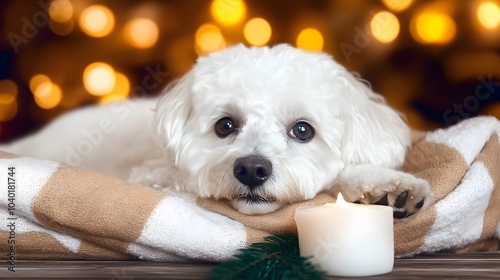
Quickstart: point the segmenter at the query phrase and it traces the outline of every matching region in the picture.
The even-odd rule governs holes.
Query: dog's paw
[[[428,204],[431,194],[429,183],[425,180],[417,178],[410,174],[380,167],[372,167],[366,168],[366,166],[357,170],[351,170],[342,176],[341,191],[346,198],[350,201],[356,203],[386,205],[392,207],[395,219],[402,219],[412,215],[424,208]]]
[[[413,177],[414,178],[406,178],[401,181],[387,182],[391,187],[385,191],[383,187],[372,186],[374,187],[368,187],[366,191],[355,202],[370,204],[374,204],[391,206],[393,209],[393,215],[395,219],[400,219],[408,217],[414,214],[424,207],[429,198],[430,192],[429,183],[425,180]]]

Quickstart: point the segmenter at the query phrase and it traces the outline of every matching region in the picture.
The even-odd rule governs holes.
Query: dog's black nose
[[[261,185],[267,180],[272,173],[272,165],[270,161],[263,157],[259,156],[248,156],[239,158],[234,162],[233,169],[234,176],[243,184],[247,186],[252,189]]]

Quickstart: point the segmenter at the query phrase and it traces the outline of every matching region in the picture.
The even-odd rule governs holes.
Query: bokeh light
[[[262,46],[268,43],[271,37],[272,31],[270,24],[266,20],[262,18],[253,18],[246,23],[244,29],[244,35],[246,40],[251,44],[255,46]]]
[[[37,87],[44,83],[49,82],[51,81],[49,77],[43,74],[36,74],[31,78],[29,83],[29,87],[32,93],[33,93],[36,91]]]
[[[222,25],[229,26],[234,25],[242,21],[245,16],[246,12],[246,7],[245,3],[241,0],[213,0],[211,7],[211,12],[212,16],[218,23]]]
[[[130,91],[130,84],[129,80],[123,73],[117,72],[115,74],[116,78],[115,85],[114,87],[109,94],[103,96],[99,99],[99,103],[103,104],[108,103],[119,100],[122,100],[128,98]]]
[[[498,5],[492,2],[485,2],[481,4],[480,4],[477,10],[477,16],[479,21],[485,28],[489,29],[493,29],[499,26],[500,24],[500,9]]]
[[[399,33],[400,29],[400,25],[398,20],[396,16],[391,13],[386,11],[382,11],[374,15],[370,23],[370,29],[373,36],[379,41],[385,43],[389,43],[395,40]]]
[[[320,51],[323,49],[324,41],[323,36],[320,31],[314,28],[306,28],[302,30],[301,30],[297,37],[296,42],[296,46],[299,48],[310,51]]]
[[[94,37],[103,37],[109,34],[113,30],[115,21],[114,16],[110,9],[105,6],[101,5],[94,5],[86,8],[81,14],[79,20],[79,25],[82,30],[88,35]]]
[[[108,94],[112,91],[115,86],[116,80],[116,75],[114,69],[109,65],[105,63],[101,62],[96,62],[87,66],[84,71],[83,78],[83,82],[86,90],[93,95],[98,96],[102,96]]]
[[[66,22],[72,19],[74,10],[73,11],[73,6],[70,2],[69,0],[52,0],[49,6],[48,12],[50,17],[52,20],[57,22],[62,23]]]
[[[72,20],[70,20],[66,22],[58,22],[51,20],[49,22],[49,27],[52,32],[58,35],[63,36],[67,35],[73,31],[74,27],[74,21]]]
[[[45,82],[37,86],[35,91],[33,95],[36,103],[40,108],[47,109],[51,109],[57,106],[61,102],[62,96],[62,91],[60,87],[56,84],[51,82]]]
[[[1,93],[0,91],[0,122],[6,122],[12,120],[17,114],[18,109],[17,102],[16,98],[12,95],[7,93]]]
[[[18,87],[14,81],[7,79],[0,81],[0,93],[6,93],[11,95],[15,97],[17,97],[18,91]]]
[[[134,47],[143,49],[152,47],[157,42],[159,35],[159,29],[157,24],[153,20],[146,18],[137,18],[130,21],[125,25],[124,30],[124,34],[126,39],[128,43]]]
[[[387,8],[395,12],[399,12],[404,10],[406,9],[412,4],[413,0],[382,0],[382,1]]]
[[[454,21],[451,17],[446,14],[437,12],[424,11],[416,14],[412,19],[410,24],[411,26],[410,30],[413,38],[417,41],[423,44],[445,44],[450,42],[454,38],[456,31],[456,25]]]
[[[0,122],[6,122],[12,120],[16,116],[18,109],[17,101],[18,87],[13,81],[5,79],[0,81]]]
[[[195,37],[196,48],[198,55],[203,55],[214,51],[222,49],[226,47],[225,40],[219,28],[212,24],[204,24],[198,28],[196,32]]]

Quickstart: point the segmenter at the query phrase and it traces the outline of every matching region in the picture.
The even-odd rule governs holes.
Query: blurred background
[[[432,129],[449,125],[466,118],[480,114],[500,116],[500,3],[496,0],[472,0],[468,1],[442,0],[429,1],[421,0],[272,0],[212,0],[118,1],[68,0],[4,1],[0,1],[0,142],[6,142],[35,131],[57,116],[67,111],[92,104],[103,104],[121,99],[158,95],[170,81],[179,77],[191,68],[197,57],[239,43],[258,46],[286,43],[311,51],[323,51],[329,53],[349,70],[357,73],[369,82],[374,90],[385,96],[392,106],[405,113],[411,126],[418,129]]]

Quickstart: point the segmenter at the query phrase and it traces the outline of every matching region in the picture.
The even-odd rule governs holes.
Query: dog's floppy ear
[[[403,163],[405,154],[407,149],[410,144],[410,131],[403,118],[403,116],[386,104],[385,100],[382,96],[375,93],[364,83],[346,71],[339,71],[339,79],[345,92],[346,103],[341,107],[343,111],[341,115],[345,124],[344,138],[342,142],[342,156],[346,164],[374,164],[393,168]]]
[[[159,139],[164,147],[178,147],[181,143],[183,136],[185,126],[190,117],[192,109],[192,97],[193,75],[191,70],[180,79],[171,83],[166,89],[159,101],[155,110],[155,124],[156,134],[161,138]]]

